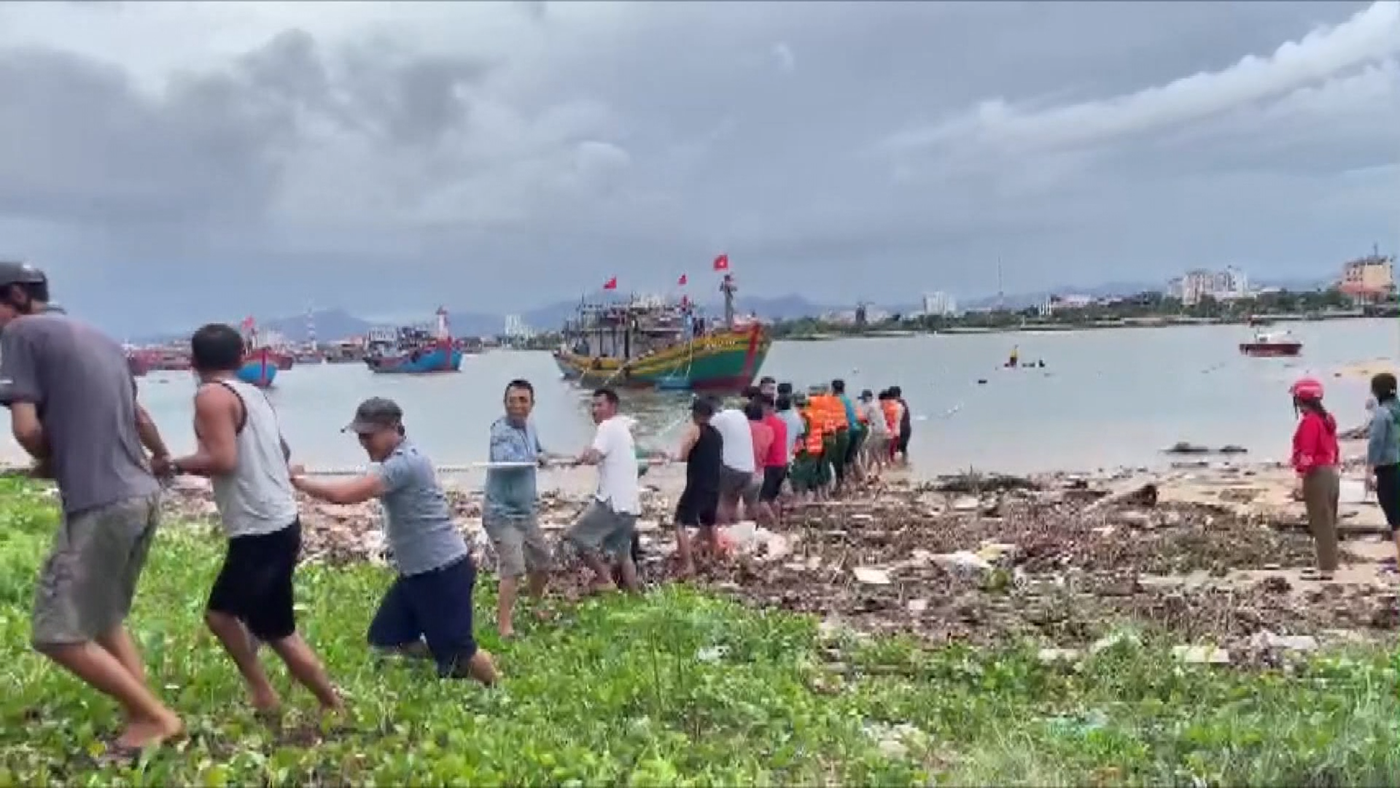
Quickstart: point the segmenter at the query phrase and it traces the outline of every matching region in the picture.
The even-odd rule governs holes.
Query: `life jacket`
[[[820,455],[823,449],[823,429],[818,414],[809,407],[802,415],[807,423],[807,428],[804,447],[808,454],[814,456]]]
[[[836,424],[836,430],[849,429],[849,425],[845,406],[841,398],[829,394],[828,399]]]
[[[887,426],[893,432],[897,430],[898,426],[898,413],[896,403],[892,400],[882,400],[880,406],[886,420]]]

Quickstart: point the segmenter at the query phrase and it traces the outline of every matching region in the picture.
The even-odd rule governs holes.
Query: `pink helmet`
[[[1323,397],[1323,387],[1321,382],[1314,378],[1302,378],[1293,384],[1290,388],[1290,394],[1295,398],[1301,400],[1316,400],[1320,401]]]

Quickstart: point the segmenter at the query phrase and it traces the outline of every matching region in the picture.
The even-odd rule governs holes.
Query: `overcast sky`
[[[1400,234],[1400,8],[1395,2],[1023,3],[426,3],[0,3],[0,7],[0,257],[23,257],[51,271],[57,299],[116,331],[177,327],[212,316],[297,314],[311,303],[374,315],[426,313],[442,302],[457,310],[514,311],[578,295],[616,274],[622,289],[664,289],[689,272],[693,288],[713,286],[709,260],[726,251],[746,293],[801,293],[816,301],[911,301],[923,290],[994,293],[1000,258],[1008,292],[1107,281],[1160,281],[1188,267],[1240,264],[1254,277],[1324,275],[1377,242],[1392,251]]]

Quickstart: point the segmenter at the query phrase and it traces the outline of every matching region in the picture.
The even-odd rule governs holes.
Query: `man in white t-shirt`
[[[617,414],[619,400],[614,390],[603,388],[594,392],[591,408],[597,430],[591,446],[579,457],[579,463],[599,466],[598,487],[593,500],[568,531],[565,538],[576,546],[584,562],[595,574],[591,585],[594,590],[617,590],[608,563],[618,567],[622,583],[627,590],[636,591],[640,586],[631,553],[632,539],[641,509],[636,449],[628,419]]]
[[[759,487],[755,482],[757,470],[752,431],[748,418],[743,410],[730,407],[722,410],[711,418],[710,425],[719,432],[722,440],[722,464],[720,478],[720,499],[717,518],[720,524],[731,524],[737,521],[740,500],[751,510],[757,506]]]

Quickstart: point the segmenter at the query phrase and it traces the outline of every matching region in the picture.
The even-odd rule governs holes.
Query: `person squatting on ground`
[[[627,420],[618,415],[619,398],[613,389],[601,388],[594,392],[591,405],[592,416],[597,428],[592,444],[578,458],[577,463],[598,466],[598,484],[594,498],[568,531],[565,538],[576,547],[583,561],[594,574],[590,586],[596,591],[617,590],[610,564],[618,570],[617,575],[626,591],[639,591],[640,585],[632,552],[636,520],[640,512],[640,496],[636,447]]]
[[[263,392],[235,378],[244,358],[244,342],[238,331],[229,325],[209,324],[196,331],[191,338],[191,362],[200,382],[194,400],[197,452],[188,456],[153,464],[157,475],[189,474],[210,478],[218,514],[229,541],[225,558],[208,597],[205,619],[245,679],[254,709],[267,716],[278,711],[281,702],[257,658],[258,644],[266,643],[286,665],[289,673],[315,696],[324,711],[339,711],[343,704],[317,657],[295,628],[293,578],[301,546],[301,526],[288,466],[289,453],[275,413]]]
[[[362,402],[345,431],[354,433],[371,461],[379,465],[368,473],[346,481],[319,481],[306,478],[297,466],[292,469],[292,484],[308,496],[334,504],[351,505],[378,498],[385,512],[386,534],[398,575],[387,591],[369,627],[368,640],[373,648],[410,657],[432,656],[442,678],[470,677],[490,686],[498,679],[491,655],[478,647],[474,637],[472,598],[477,572],[463,537],[452,520],[447,500],[430,461],[406,436],[400,407],[391,400],[375,397]]]
[[[1367,459],[1367,483],[1375,492],[1386,519],[1391,540],[1395,542],[1397,553],[1397,570],[1400,570],[1400,403],[1397,399],[1397,379],[1392,373],[1379,373],[1372,378],[1370,388],[1375,401],[1368,430]]]
[[[720,554],[720,546],[717,528],[723,446],[722,437],[710,423],[715,410],[713,401],[706,397],[696,398],[691,407],[692,422],[683,433],[676,459],[686,462],[686,484],[677,504],[675,519],[679,573],[682,577],[690,577],[695,571],[694,554],[687,529],[695,527],[700,544],[712,558]]]
[[[739,520],[739,509],[741,502],[749,515],[757,507],[759,487],[753,483],[757,469],[753,441],[753,434],[744,411],[732,407],[722,409],[711,418],[711,426],[720,434],[722,441],[722,457],[720,502],[718,516],[720,525],[731,525]]]
[[[1329,580],[1338,567],[1338,513],[1340,489],[1339,452],[1336,422],[1323,406],[1323,388],[1320,382],[1311,378],[1304,378],[1293,384],[1290,390],[1296,412],[1300,415],[1292,443],[1292,465],[1297,473],[1310,527],[1315,543],[1318,578]]]
[[[530,467],[490,468],[486,475],[483,512],[483,527],[493,544],[497,556],[499,581],[497,623],[498,631],[503,638],[513,637],[513,612],[521,576],[528,576],[528,595],[537,600],[543,596],[553,561],[551,550],[538,521],[536,467],[547,459],[530,417],[534,406],[534,389],[528,381],[517,379],[507,384],[503,397],[506,414],[491,424],[489,458],[492,463],[529,463]]]
[[[10,409],[14,439],[36,462],[33,475],[56,480],[61,502],[61,523],[37,581],[30,639],[38,651],[121,706],[125,725],[103,757],[126,760],[143,747],[156,746],[183,734],[183,723],[149,688],[141,658],[124,625],[159,521],[160,488],[142,446],[158,459],[170,456],[154,423],[136,400],[136,386],[121,346],[92,327],[51,308],[46,275],[27,264],[3,262],[0,271],[0,402]]]

